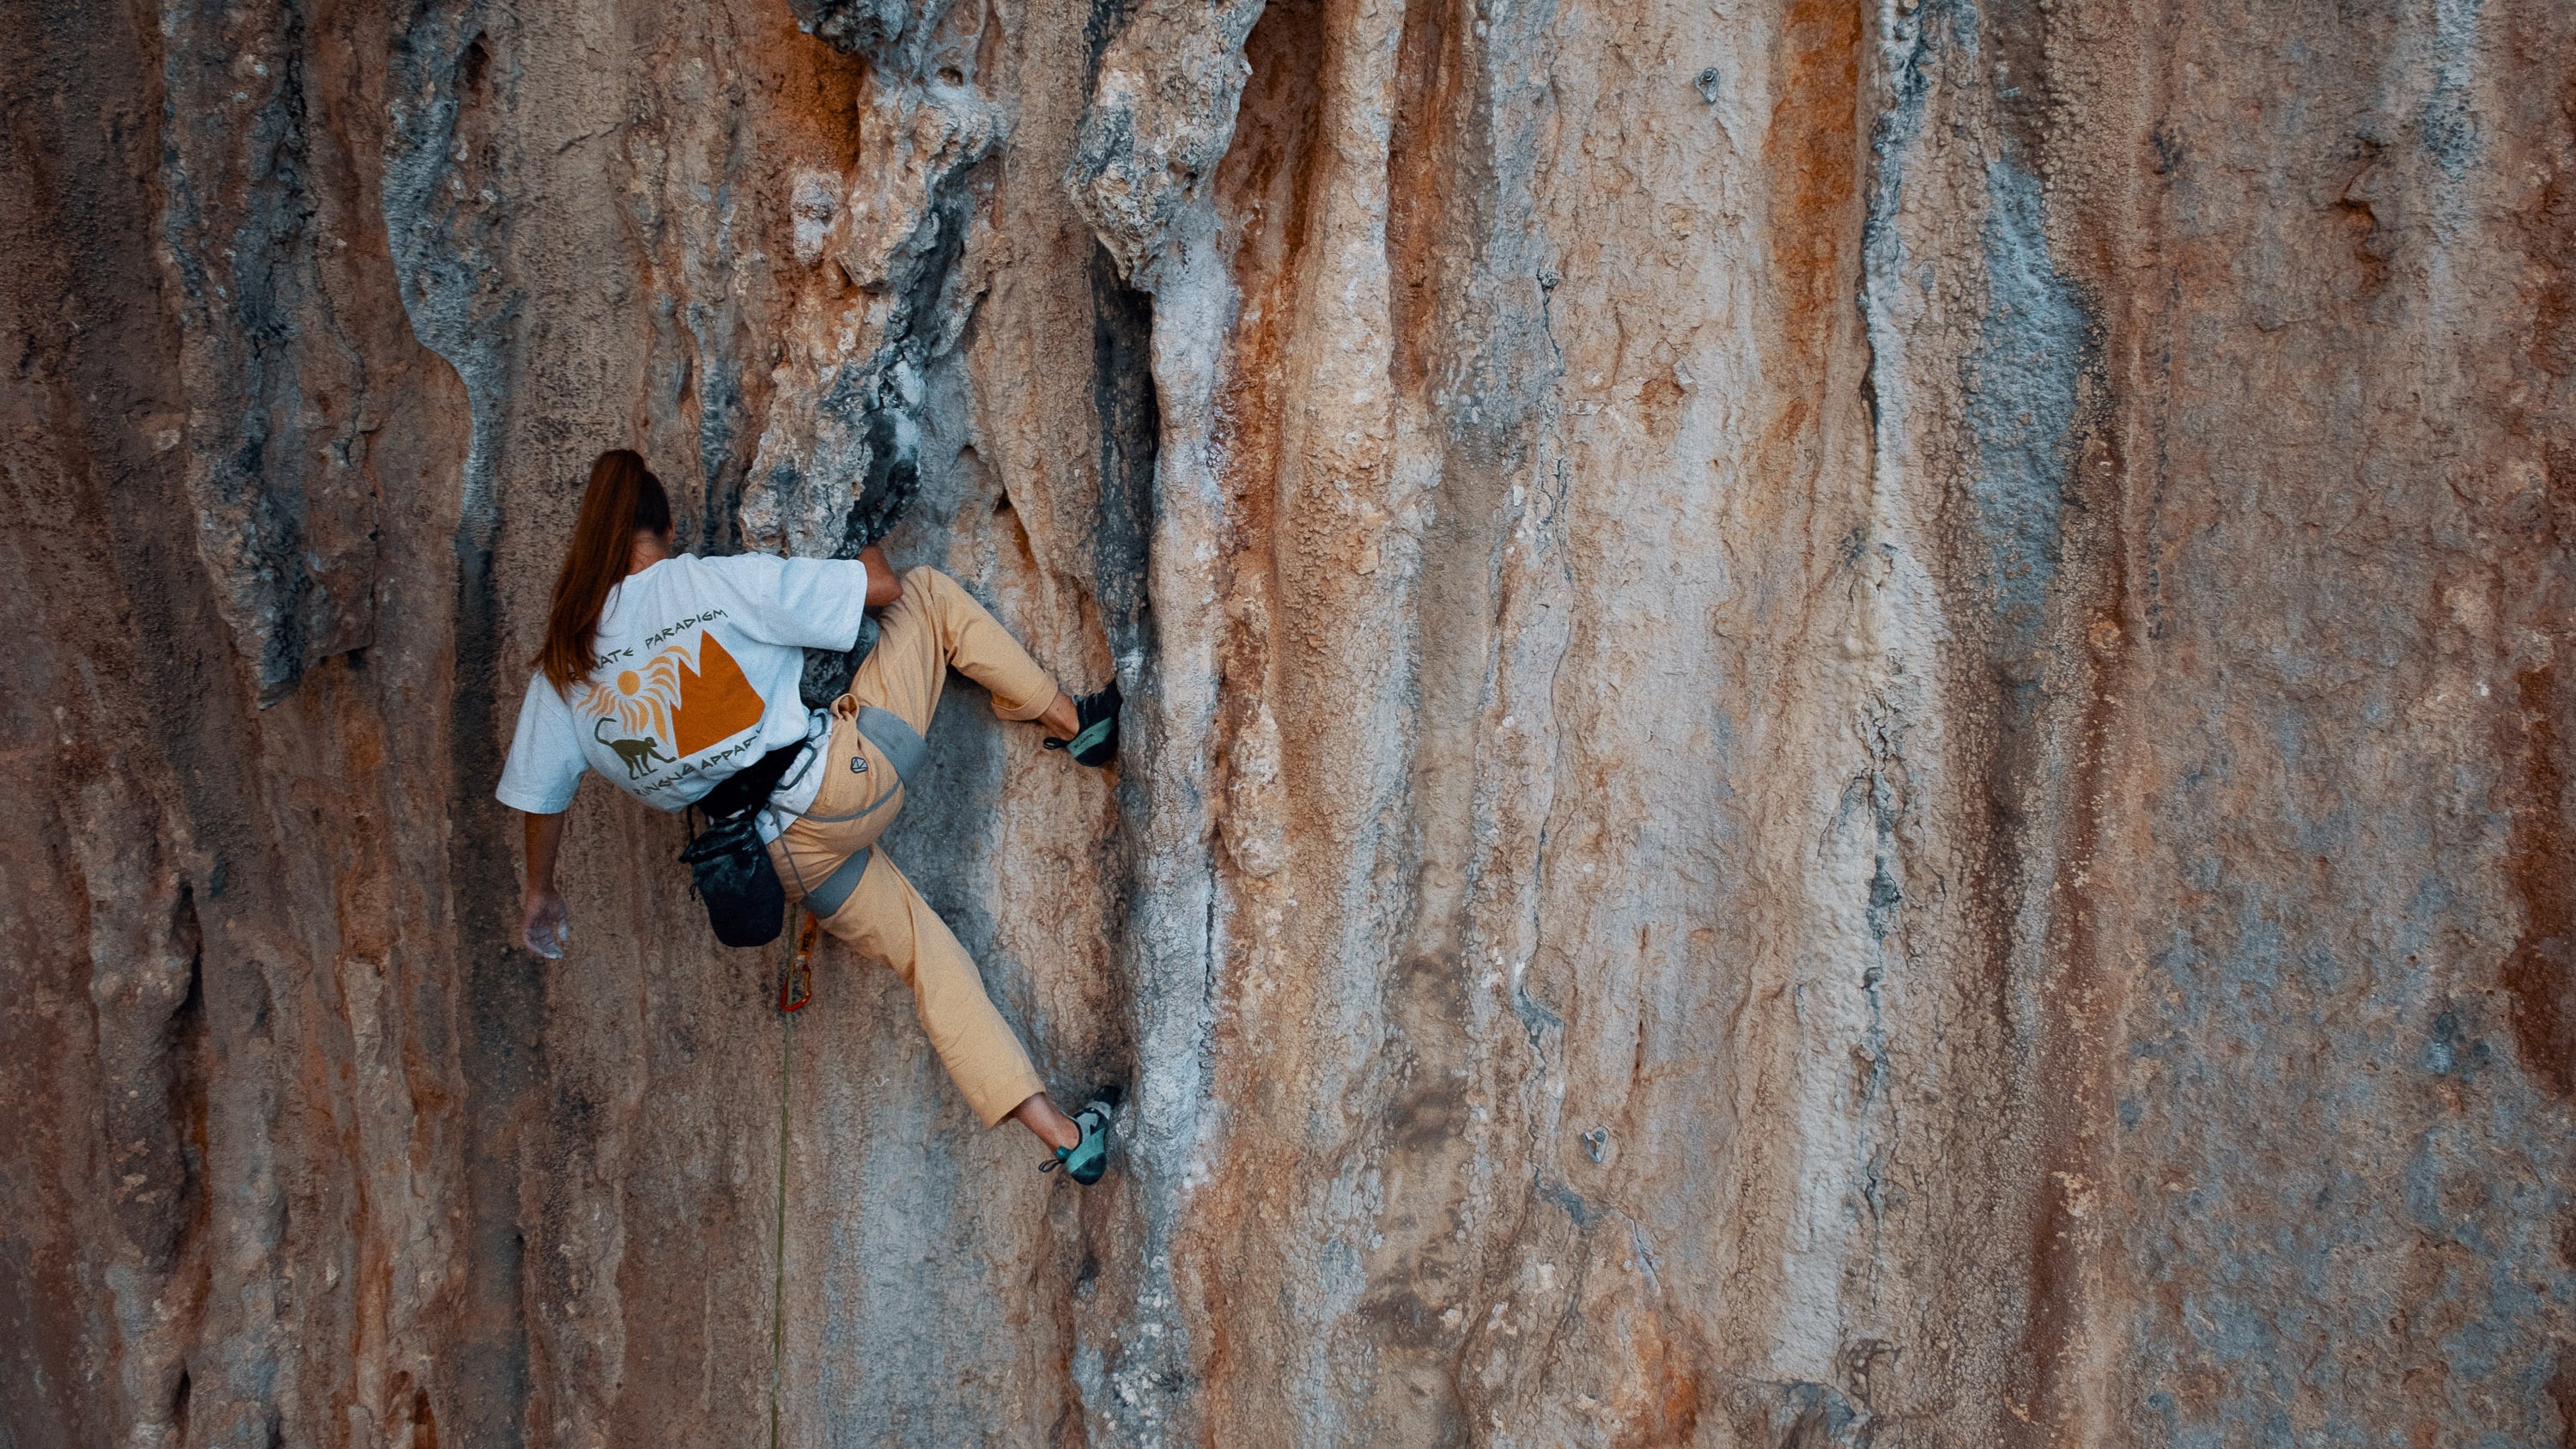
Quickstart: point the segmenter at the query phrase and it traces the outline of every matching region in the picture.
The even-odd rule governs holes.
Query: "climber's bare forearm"
[[[526,872],[524,887],[528,893],[551,892],[555,887],[555,872],[567,811],[550,814],[527,813],[525,817]]]
[[[563,955],[569,935],[569,913],[554,883],[555,869],[567,811],[550,814],[528,814],[525,827],[526,871],[518,944],[540,956],[555,960]]]

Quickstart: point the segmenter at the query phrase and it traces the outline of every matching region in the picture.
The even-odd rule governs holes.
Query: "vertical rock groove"
[[[2369,4],[1484,0],[730,0],[708,5],[6,0],[0,230],[0,565],[16,615],[0,771],[24,818],[0,870],[0,1444],[587,1445],[740,1441],[767,1415],[771,1281],[784,1272],[783,1437],[820,1444],[1853,1446],[2561,1442],[2576,1395],[2576,798],[2576,521],[2576,13],[2546,0]],[[557,964],[514,951],[518,823],[490,795],[588,460],[613,444],[646,452],[699,551],[891,552],[961,578],[1077,693],[1117,680],[1130,701],[1118,769],[1078,773],[956,687],[888,849],[958,932],[1060,1097],[1123,1101],[1117,1171],[1079,1192],[968,1117],[887,972],[826,948],[780,1158],[775,957],[715,947],[672,864],[680,823],[586,784],[564,862],[576,950]]]

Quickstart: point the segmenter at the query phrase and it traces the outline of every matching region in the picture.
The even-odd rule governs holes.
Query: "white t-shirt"
[[[676,555],[622,580],[607,598],[593,644],[599,664],[561,693],[539,672],[532,675],[496,795],[505,806],[547,815],[568,809],[586,767],[657,809],[679,811],[770,750],[826,736],[828,721],[805,707],[798,693],[805,648],[850,649],[865,619],[866,573],[864,563],[748,554],[710,558]],[[771,804],[791,814],[810,804],[821,771],[792,769]]]

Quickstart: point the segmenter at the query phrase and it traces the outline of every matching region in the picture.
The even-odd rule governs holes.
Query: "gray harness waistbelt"
[[[881,750],[897,776],[896,784],[886,788],[864,808],[846,815],[805,817],[818,823],[835,823],[863,818],[890,802],[919,767],[928,747],[925,740],[899,714],[874,706],[861,706],[855,722],[858,732]],[[844,906],[870,864],[872,848],[863,848],[845,859],[804,897],[806,909],[819,919],[829,919]]]

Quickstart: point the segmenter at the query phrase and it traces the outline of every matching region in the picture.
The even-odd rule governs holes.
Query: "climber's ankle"
[[[1061,1168],[1075,1183],[1086,1186],[1098,1183],[1106,1173],[1114,1123],[1114,1109],[1107,1100],[1094,1099],[1074,1118],[1080,1138],[1073,1147],[1055,1147],[1051,1157],[1040,1164],[1040,1172],[1051,1172]]]
[[[1078,733],[1081,726],[1075,701],[1068,695],[1059,690],[1050,706],[1036,721],[1055,735],[1070,737]]]
[[[1077,763],[1095,769],[1104,768],[1113,762],[1118,752],[1119,720],[1122,704],[1121,690],[1114,678],[1100,691],[1069,701],[1076,728],[1044,739],[1045,749],[1068,751]],[[1059,693],[1058,708],[1068,701]]]
[[[1047,1094],[1041,1092],[1026,1099],[1010,1114],[1049,1147],[1069,1149],[1078,1145],[1081,1137],[1080,1128],[1055,1105]]]

